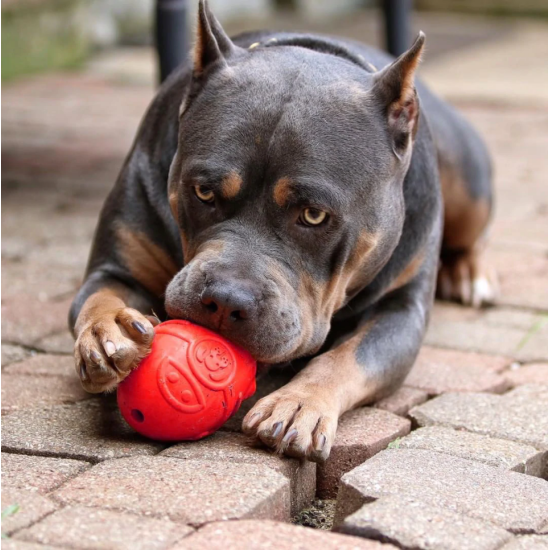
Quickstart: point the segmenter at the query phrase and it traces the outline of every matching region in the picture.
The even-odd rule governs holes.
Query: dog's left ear
[[[420,32],[411,48],[389,65],[374,75],[375,81],[372,89],[384,105],[391,137],[393,150],[397,157],[401,159],[407,151],[413,140],[416,133],[419,114],[419,103],[417,93],[414,84],[414,75],[421,58],[424,47],[425,39],[424,33]]]
[[[194,76],[197,77],[203,74],[206,69],[217,62],[222,62],[230,56],[235,51],[236,47],[227,35],[218,21],[210,10],[207,0],[199,0],[198,15],[197,37],[194,52]]]

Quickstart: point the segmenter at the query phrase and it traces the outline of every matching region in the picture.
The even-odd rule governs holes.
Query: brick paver
[[[23,375],[50,376],[65,376],[75,378],[75,371],[74,358],[71,356],[51,354],[45,354],[39,353],[16,363],[10,365],[4,368],[3,372],[8,374]]]
[[[271,453],[257,444],[253,446],[246,436],[238,433],[219,432],[201,441],[184,443],[172,446],[161,453],[161,456],[168,456],[188,460],[200,460],[215,463],[219,461],[239,463],[258,464],[266,466],[286,476],[290,480],[291,502],[291,515],[295,514],[310,504],[315,496],[316,486],[316,465],[311,462],[282,457]]]
[[[432,426],[415,430],[398,442],[398,448],[403,449],[420,449],[431,450],[485,463],[490,465],[539,477],[544,477],[547,457],[547,452],[538,450],[531,446],[513,441],[499,439],[462,430],[457,430],[436,426]]]
[[[9,535],[16,531],[32,524],[56,510],[59,506],[54,501],[47,497],[35,492],[9,488],[2,488],[1,501],[2,510],[6,510],[10,506],[18,506],[17,511],[2,520],[2,533]]]
[[[383,449],[392,441],[399,437],[406,435],[410,430],[410,421],[387,412],[367,407],[363,407],[346,413],[340,420],[335,440],[328,460],[318,467],[317,484],[318,495],[322,498],[335,498],[338,491],[338,486],[341,476]]]
[[[437,548],[448,550],[496,550],[513,537],[505,530],[489,523],[465,516],[450,510],[432,507],[420,501],[399,495],[381,498],[372,503],[362,506],[358,511],[347,517],[337,531],[344,533],[392,542],[402,548],[412,548],[420,550],[431,550]]]
[[[2,401],[1,411],[3,415],[18,410],[68,403],[73,403],[92,398],[91,394],[84,391],[79,380],[75,375],[69,376],[48,376],[44,377],[21,375],[2,374]]]
[[[90,465],[85,462],[76,460],[2,453],[1,458],[2,487],[47,493],[53,490],[69,479],[86,470]]]
[[[416,449],[389,449],[380,453],[343,476],[338,495],[335,525],[339,525],[344,519],[368,501],[390,495],[412,498],[436,508],[449,509],[455,512],[497,525],[511,532],[527,534],[544,532],[547,528],[547,516],[548,488],[547,481],[515,472],[509,472],[484,464],[436,452]]]
[[[231,550],[243,550],[278,548],[282,548],[290,550],[302,550],[316,548],[326,550],[393,550],[396,546],[344,535],[319,531],[313,529],[270,521],[250,521],[235,521],[223,523],[212,523],[205,526],[196,533],[176,544],[172,550],[204,550],[205,548]]]
[[[1,350],[1,364],[3,368],[12,363],[18,362],[23,360],[33,355],[33,352],[21,346],[12,344],[2,343]]]
[[[4,299],[1,307],[2,321],[2,338],[6,341],[31,346],[39,339],[66,328],[68,311],[72,299],[66,299],[54,302],[42,303],[31,297],[23,296],[18,299]]]
[[[511,359],[503,357],[441,349],[425,346],[421,350],[417,359],[411,371],[405,380],[405,384],[422,390],[430,395],[438,395],[445,392],[482,392],[501,393],[508,389],[509,385],[505,378],[498,373],[512,363]]]
[[[501,550],[548,550],[548,535],[527,535],[525,536],[519,536],[514,539],[506,544]]]
[[[26,542],[18,540],[11,539],[7,539],[2,541],[2,546],[3,550],[51,550],[54,548],[60,548],[52,546]]]
[[[508,382],[513,386],[518,386],[528,384],[541,384],[548,385],[548,363],[532,363],[527,365],[519,366],[513,365],[511,369],[505,372],[505,376]]]
[[[539,312],[501,307],[495,309],[477,310],[447,303],[436,303],[433,309],[425,343],[431,346],[478,352],[512,357],[522,361],[539,361],[548,357],[547,330],[543,327],[531,333],[545,318]]]
[[[48,545],[56,545],[74,549],[91,550],[102,548],[125,550],[129,549],[144,550],[162,550],[170,547],[175,543],[193,532],[193,528],[163,519],[149,518],[136,515],[80,506],[67,507],[52,514],[29,528],[19,531],[16,535],[16,539]]]
[[[415,422],[422,426],[439,425],[462,429],[503,439],[507,439],[531,445],[538,449],[547,449],[548,441],[547,423],[546,419],[548,394],[546,387],[530,386],[521,386],[502,396],[478,393],[474,394],[465,394],[451,393],[443,395],[411,410],[410,413]]]
[[[405,416],[411,408],[424,402],[428,399],[428,394],[421,390],[403,385],[391,395],[379,401],[372,406],[401,416]]]
[[[163,444],[149,441],[135,433],[124,421],[116,408],[100,399],[91,399],[72,405],[60,405],[43,408],[29,409],[12,413],[4,417],[2,425],[2,450],[22,453],[64,457],[87,460],[94,462],[124,456],[156,454],[164,448]]]
[[[56,499],[65,504],[75,504],[103,508],[161,518],[167,517],[174,521],[199,526],[206,522],[242,518],[288,520],[290,516],[290,484],[288,479],[282,474],[262,465],[219,461],[183,460],[175,458],[158,456],[124,458],[107,461],[97,465],[67,483],[53,494]]]
[[[34,347],[41,351],[48,353],[68,354],[72,355],[74,348],[74,339],[68,330],[63,330],[63,331],[41,338],[34,343]]]

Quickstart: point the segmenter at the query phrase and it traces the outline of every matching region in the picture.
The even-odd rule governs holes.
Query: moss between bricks
[[[87,56],[91,48],[89,37],[86,30],[86,16],[85,5],[82,0],[46,0],[32,5],[27,5],[19,3],[11,4],[2,9],[2,80],[6,80],[14,77],[45,70],[65,68],[74,68],[80,65]]]
[[[303,510],[292,519],[292,523],[303,526],[317,529],[328,530],[332,530],[336,504],[336,500],[329,500],[315,499],[311,506]]]

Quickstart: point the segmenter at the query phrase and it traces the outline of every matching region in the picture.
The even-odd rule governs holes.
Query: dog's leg
[[[390,393],[402,382],[412,365],[420,347],[427,323],[433,299],[437,261],[434,253],[414,279],[404,286],[389,294],[367,313],[354,334],[331,350],[315,358],[284,387],[262,399],[249,411],[243,422],[243,431],[249,435],[255,435],[268,445],[288,455],[321,462],[327,459],[334,440],[339,416],[350,409],[371,402]]]

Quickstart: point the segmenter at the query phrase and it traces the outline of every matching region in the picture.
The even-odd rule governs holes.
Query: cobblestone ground
[[[5,549],[64,548],[300,548],[541,549],[547,547],[547,342],[545,326],[547,302],[547,136],[546,89],[537,89],[540,73],[546,74],[545,27],[532,27],[528,35],[493,32],[490,41],[446,53],[424,67],[426,79],[452,97],[487,139],[494,155],[498,204],[488,254],[500,273],[502,293],[496,308],[479,311],[440,302],[435,306],[425,345],[406,383],[393,397],[347,414],[341,422],[330,460],[323,466],[279,458],[251,445],[239,431],[239,421],[255,399],[283,383],[288,373],[262,379],[259,391],[220,432],[200,442],[167,447],[138,437],[122,422],[112,398],[99,398],[83,393],[72,370],[72,340],[66,328],[67,307],[81,278],[100,205],[113,182],[153,90],[138,74],[134,80],[114,78],[148,55],[123,51],[79,74],[46,75],[11,84],[3,89],[2,274],[2,532],[11,538],[3,541]],[[482,64],[501,63],[504,51],[517,60],[495,75]],[[291,524],[293,517],[306,526],[333,527],[334,533]],[[462,69],[459,76],[449,68],[455,62]]]

